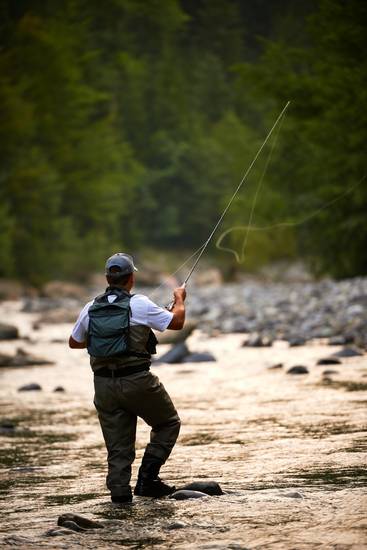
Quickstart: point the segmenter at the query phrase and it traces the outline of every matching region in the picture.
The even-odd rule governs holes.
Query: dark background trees
[[[303,257],[318,272],[328,272],[338,277],[367,273],[366,181],[359,183],[366,171],[366,46],[365,35],[367,7],[357,0],[319,0],[314,2],[217,0],[108,0],[104,2],[73,0],[41,2],[0,0],[0,276],[27,277],[36,285],[51,277],[74,277],[98,268],[107,254],[119,248],[134,251],[150,247],[175,250],[195,248],[202,243],[284,103],[293,100],[278,137],[257,201],[253,224],[266,226],[285,221],[296,222],[293,227],[249,232],[245,268],[252,268],[263,262],[284,257]],[[268,147],[231,210],[223,229],[248,224],[252,202],[269,151]],[[232,231],[226,238],[227,245],[240,247],[241,232]],[[311,215],[330,202],[331,206]],[[222,262],[229,256],[221,252]]]

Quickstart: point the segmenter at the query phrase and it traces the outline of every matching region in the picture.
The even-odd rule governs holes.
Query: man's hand
[[[186,297],[186,291],[185,286],[180,286],[182,287],[175,288],[173,293],[174,297],[174,302],[180,302],[180,301],[184,302]]]

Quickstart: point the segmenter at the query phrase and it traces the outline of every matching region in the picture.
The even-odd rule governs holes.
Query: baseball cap
[[[119,269],[118,275],[126,275],[139,270],[135,267],[132,256],[121,252],[115,254],[108,258],[106,262],[105,269],[106,275],[112,275],[111,271],[110,271],[112,267],[118,267]]]

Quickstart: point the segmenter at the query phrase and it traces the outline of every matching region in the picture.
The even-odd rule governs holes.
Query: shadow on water
[[[349,392],[366,391],[367,389],[367,382],[347,381],[339,381],[327,378],[326,378],[321,381],[319,385],[324,386],[335,389],[344,389]]]
[[[303,483],[300,483],[304,486],[340,487],[342,488],[349,487],[362,487],[366,485],[367,481],[367,469],[360,467],[345,467],[343,468],[333,468],[315,469],[311,471],[302,471],[298,473],[291,473],[292,478]]]
[[[72,504],[75,504],[89,500],[95,499],[100,496],[98,493],[86,493],[82,494],[78,493],[79,494],[65,494],[49,495],[45,496],[45,501],[47,505],[54,506],[60,506]]]

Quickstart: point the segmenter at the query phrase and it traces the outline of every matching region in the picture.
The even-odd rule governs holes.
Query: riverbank
[[[316,365],[319,359],[334,354],[342,348],[317,341],[298,347],[291,347],[284,341],[275,341],[271,347],[243,347],[244,334],[211,334],[196,330],[186,342],[193,351],[211,351],[217,362],[153,366],[171,394],[180,413],[183,425],[178,444],[163,471],[163,477],[178,486],[194,480],[211,479],[219,481],[226,495],[186,501],[135,499],[133,506],[122,509],[112,507],[104,483],[106,466],[104,445],[92,402],[93,395],[92,378],[84,350],[68,350],[66,343],[71,324],[42,324],[34,329],[39,313],[24,313],[20,303],[8,302],[0,305],[2,318],[18,326],[23,340],[1,342],[1,351],[12,353],[19,344],[34,354],[52,360],[55,365],[0,369],[0,418],[13,425],[14,429],[1,432],[0,473],[1,500],[0,523],[0,546],[16,545],[21,548],[170,548],[195,549],[315,548],[364,549],[366,532],[365,409],[367,398],[367,370],[366,355],[340,359],[342,363],[331,366]],[[105,528],[79,533],[69,530],[57,536],[50,536],[59,515],[68,511],[101,521]],[[149,433],[148,428],[139,421],[134,479]],[[295,364],[307,367],[308,375],[291,375],[286,372]],[[31,383],[39,383],[42,390],[18,393],[18,387]],[[61,385],[65,392],[54,392],[55,387]],[[161,346],[160,353],[164,353],[169,346]]]

